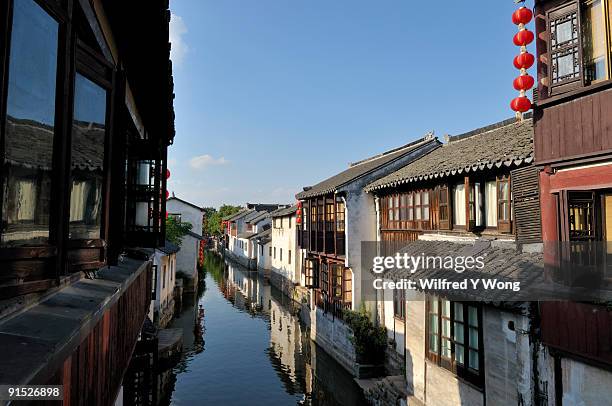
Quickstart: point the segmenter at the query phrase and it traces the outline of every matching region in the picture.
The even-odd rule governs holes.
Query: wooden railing
[[[123,292],[116,302],[107,309],[90,332],[66,360],[63,365],[46,384],[64,385],[64,403],[90,405],[112,405],[121,386],[124,373],[127,369],[149,308],[152,288],[152,270],[149,264],[144,271],[140,272]]]

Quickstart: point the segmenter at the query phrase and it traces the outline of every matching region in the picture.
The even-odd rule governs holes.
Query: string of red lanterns
[[[296,224],[301,224],[302,222],[302,202],[300,201],[297,202],[296,219]]]
[[[514,79],[513,86],[519,92],[519,96],[513,99],[510,104],[511,109],[516,112],[517,118],[521,119],[523,114],[532,108],[531,100],[526,96],[526,92],[534,86],[535,82],[534,78],[526,72],[535,63],[535,57],[527,51],[527,46],[534,41],[534,33],[529,30],[525,27],[533,19],[533,14],[531,10],[523,6],[516,10],[512,16],[512,22],[517,25],[519,30],[513,39],[514,44],[520,47],[520,54],[515,57],[513,62],[515,67],[520,71],[520,75]]]

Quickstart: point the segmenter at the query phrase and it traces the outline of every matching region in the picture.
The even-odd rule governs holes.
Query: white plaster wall
[[[296,217],[294,213],[292,216],[288,216],[277,218],[272,220],[272,239],[271,243],[273,248],[273,254],[276,247],[276,256],[271,258],[271,271],[281,275],[295,283],[300,283],[301,266],[300,255],[297,244],[296,223]],[[281,228],[274,228],[275,221],[281,220]],[[289,262],[289,251],[291,251],[291,262]],[[281,260],[280,251],[282,248],[282,258]]]
[[[197,262],[199,254],[199,244],[200,240],[190,235],[186,235],[182,237],[181,249],[177,255],[176,272],[182,272],[190,277],[197,273]]]
[[[202,226],[203,214],[202,210],[194,208],[175,199],[169,199],[166,204],[166,211],[169,213],[181,213],[181,222],[187,222],[193,225],[192,231],[200,236],[202,233]]]

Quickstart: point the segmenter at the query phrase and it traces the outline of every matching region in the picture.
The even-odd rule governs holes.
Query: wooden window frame
[[[554,95],[568,91],[583,85],[583,62],[582,39],[580,4],[580,0],[573,0],[560,6],[548,11],[546,15],[546,27],[548,34],[548,48],[549,58],[548,75],[550,95]],[[569,55],[576,54],[578,66],[578,75],[574,78],[570,78],[554,83],[554,61],[556,57]],[[575,19],[575,28],[577,32],[577,38],[565,43],[553,46],[553,27],[563,23],[568,19],[571,21]]]
[[[448,370],[460,378],[467,381],[481,389],[484,389],[484,379],[485,373],[484,366],[483,315],[482,304],[475,302],[456,302],[450,301],[450,316],[442,316],[442,306],[445,299],[435,296],[428,295],[425,302],[426,308],[425,313],[426,317],[425,350],[427,359],[436,365]],[[470,326],[468,322],[469,318],[469,307],[476,308],[477,312],[478,332],[478,349],[469,348],[469,334]],[[462,345],[464,348],[463,364],[456,362],[454,331],[455,333],[455,321],[463,325],[463,341]],[[443,357],[441,352],[442,346],[442,319],[450,320],[450,336],[445,338],[449,340],[451,345],[451,358]],[[469,363],[469,350],[472,349],[478,352],[478,364],[479,368],[477,371],[466,365]],[[455,303],[461,304],[463,313],[463,321],[459,321],[455,316]],[[430,330],[430,315],[437,315],[437,332],[433,333]],[[437,337],[437,348],[434,352],[430,347],[430,338],[431,334]],[[437,301],[437,313],[433,312],[431,304]]]

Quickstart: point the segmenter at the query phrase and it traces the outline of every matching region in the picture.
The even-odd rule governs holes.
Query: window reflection
[[[75,79],[75,89],[74,112],[72,131],[72,155],[71,159],[72,179],[72,186],[70,204],[70,226],[69,230],[71,239],[96,239],[101,238],[101,227],[102,195],[104,172],[105,127],[106,115],[106,91],[101,87],[78,73]]]
[[[6,125],[5,132],[4,179],[3,190],[1,246],[10,246],[45,244],[49,237],[49,218],[54,128],[57,58],[58,36],[58,23],[32,0],[14,0],[10,55]]]

